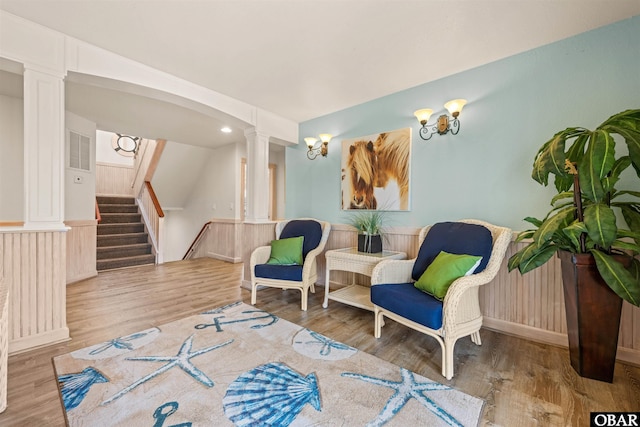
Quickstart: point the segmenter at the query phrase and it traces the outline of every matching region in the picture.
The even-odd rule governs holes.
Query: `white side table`
[[[325,292],[323,307],[327,309],[329,299],[371,311],[373,311],[373,305],[370,300],[370,287],[356,284],[355,283],[346,287],[330,292],[329,286],[330,270],[339,270],[363,274],[371,277],[372,272],[374,267],[380,262],[387,259],[406,259],[406,253],[402,252],[386,251],[379,253],[370,253],[358,252],[356,248],[344,248],[326,251]]]

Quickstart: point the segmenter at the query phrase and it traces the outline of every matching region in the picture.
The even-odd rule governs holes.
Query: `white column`
[[[246,220],[250,222],[263,222],[268,221],[269,203],[269,173],[268,169],[269,155],[269,139],[268,135],[258,132],[253,128],[245,131],[245,135],[247,142],[247,177],[246,181],[247,201],[247,211]]]
[[[64,160],[65,150],[64,127],[64,87],[63,76],[57,76],[25,67],[24,78],[24,173],[25,229],[64,229]]]

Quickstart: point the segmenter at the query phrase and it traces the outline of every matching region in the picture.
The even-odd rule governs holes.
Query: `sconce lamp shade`
[[[321,141],[324,143],[328,143],[332,139],[332,135],[330,134],[320,134],[319,136]]]
[[[461,111],[464,106],[467,102],[467,100],[463,99],[457,99],[447,102],[444,106],[454,118],[457,118]]]
[[[420,123],[423,125],[427,123],[429,119],[433,112],[433,110],[431,109],[422,109],[415,111],[414,114]]]
[[[305,137],[304,140],[308,147],[311,148],[314,146],[317,141],[317,138],[309,137]]]

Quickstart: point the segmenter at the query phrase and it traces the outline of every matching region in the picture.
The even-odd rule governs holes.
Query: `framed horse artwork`
[[[342,144],[342,210],[362,209],[371,210],[404,211],[409,211],[411,138],[411,127],[397,130],[355,138],[343,139]]]

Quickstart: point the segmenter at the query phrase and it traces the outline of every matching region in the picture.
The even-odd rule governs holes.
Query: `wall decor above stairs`
[[[101,220],[97,228],[97,270],[101,271],[125,267],[155,263],[155,256],[152,252],[152,246],[149,242],[149,238],[142,221],[141,215],[133,197],[97,196],[97,201],[101,216]]]

